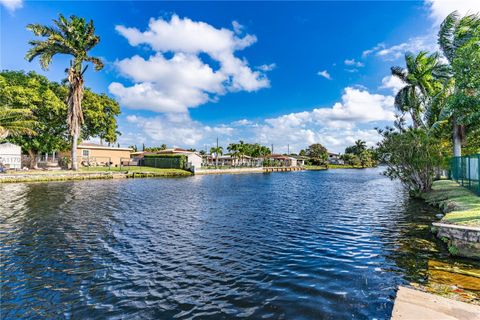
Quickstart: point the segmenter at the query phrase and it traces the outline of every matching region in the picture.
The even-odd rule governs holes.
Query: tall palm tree
[[[46,26],[38,24],[28,24],[27,29],[32,31],[37,36],[47,38],[43,40],[33,40],[28,43],[32,46],[26,54],[26,58],[30,63],[34,58],[39,57],[40,63],[43,69],[47,70],[53,58],[56,54],[66,54],[72,56],[69,68],[66,70],[69,87],[69,93],[67,101],[68,107],[67,123],[69,128],[69,133],[72,139],[71,155],[72,159],[72,170],[78,170],[77,153],[77,146],[81,131],[81,127],[84,121],[82,107],[82,102],[84,90],[84,80],[83,76],[88,66],[83,67],[83,63],[88,62],[92,63],[97,71],[103,69],[103,64],[99,58],[88,55],[88,52],[99,43],[100,37],[95,34],[95,30],[92,19],[88,22],[83,18],[72,16],[68,19],[60,14],[58,20],[53,20],[54,26]]]
[[[31,110],[27,109],[17,109],[5,107],[0,107],[0,139],[4,139],[9,136],[26,135],[32,135],[36,134],[33,128],[36,122],[33,118]]]
[[[450,65],[454,64],[458,54],[458,51],[466,44],[473,39],[480,42],[480,18],[478,14],[467,15],[462,18],[456,11],[446,17],[442,24],[441,24],[438,36],[438,43],[443,53]],[[452,130],[453,153],[455,157],[461,156],[461,148],[463,140],[465,128],[463,124],[459,123],[458,116],[455,111],[460,106],[452,106],[451,119],[453,131]],[[459,89],[456,85],[453,85],[452,95],[455,96],[461,93]],[[461,94],[469,95],[468,91]]]
[[[394,103],[396,108],[403,113],[409,112],[412,118],[414,128],[418,128],[424,126],[422,115],[425,111],[426,107],[430,102],[433,95],[440,90],[441,85],[438,79],[443,79],[448,77],[447,66],[441,63],[437,52],[429,55],[426,51],[422,51],[415,56],[411,53],[405,53],[406,68],[395,66],[391,68],[391,74],[404,82],[405,86],[396,94]]]
[[[212,147],[210,150],[210,154],[215,154],[216,166],[217,168],[218,166],[218,159],[223,153],[223,147],[219,146],[217,147]]]

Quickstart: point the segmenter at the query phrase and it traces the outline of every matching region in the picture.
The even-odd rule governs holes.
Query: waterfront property
[[[343,165],[344,163],[345,162],[341,159],[339,154],[335,153],[328,152],[328,163],[330,164]]]
[[[292,167],[296,167],[297,165],[297,159],[293,157],[279,154],[270,154],[272,155],[267,155],[265,158],[266,166],[279,166]]]
[[[202,164],[202,157],[196,152],[179,148],[171,148],[157,151],[144,151],[131,153],[131,157],[133,165],[141,165],[150,166],[158,168],[171,168],[186,169],[193,172],[201,168]],[[178,161],[176,161],[181,158],[185,158],[185,163]]]
[[[5,168],[8,169],[20,169],[21,167],[21,147],[17,145],[10,143],[4,143],[0,144],[0,166]]]
[[[122,161],[130,159],[131,148],[125,148],[106,146],[100,144],[85,142],[78,145],[77,150],[77,160],[80,167],[113,166],[118,167],[122,162]],[[70,158],[70,152],[60,152],[61,157],[66,157]]]
[[[259,158],[251,157],[246,155],[234,156],[228,154],[226,155],[218,156],[218,166],[221,167],[262,167],[263,158]],[[217,159],[215,155],[205,155],[201,158],[203,158],[203,166],[210,167],[217,166]]]

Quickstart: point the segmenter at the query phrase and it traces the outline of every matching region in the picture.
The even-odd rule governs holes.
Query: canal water
[[[430,290],[449,290],[470,299],[479,299],[480,283],[475,275],[480,267],[472,261],[451,259],[443,244],[430,234],[430,225],[438,211],[418,201],[409,200],[399,184],[382,176],[379,169],[364,169],[258,174],[201,176],[173,179],[141,179],[15,184],[0,184],[1,315],[3,319],[19,318],[80,319],[231,319],[237,317],[255,319],[389,319],[398,285],[419,284]]]

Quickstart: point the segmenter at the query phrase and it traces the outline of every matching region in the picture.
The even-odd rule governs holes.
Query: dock
[[[480,320],[480,306],[449,299],[436,295],[404,287],[399,287],[392,314],[392,320],[476,320]]]
[[[306,170],[302,167],[298,167],[299,166],[295,167],[263,167],[263,172],[282,172],[297,171]]]

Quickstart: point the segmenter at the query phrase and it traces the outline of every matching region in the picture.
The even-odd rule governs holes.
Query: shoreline
[[[34,170],[22,172],[8,173],[0,174],[0,184],[5,183],[43,182],[58,181],[72,181],[89,180],[112,179],[145,178],[156,178],[185,177],[195,175],[242,174],[280,172],[303,171],[320,171],[332,169],[366,169],[348,166],[336,166],[328,168],[321,166],[307,166],[305,167],[276,167],[268,168],[264,167],[254,168],[240,168],[218,169],[201,169],[193,173],[187,170],[173,169],[143,168],[140,170],[132,170],[131,168],[123,170],[116,170],[119,169],[101,171],[84,169],[85,171],[80,170],[76,172],[68,170],[52,171]]]
[[[441,220],[432,224],[432,230],[441,240],[445,242],[451,255],[475,259],[480,259],[480,197],[451,180],[441,180],[435,181],[430,192],[425,193],[422,197],[428,204],[438,207],[442,211],[444,215]]]

